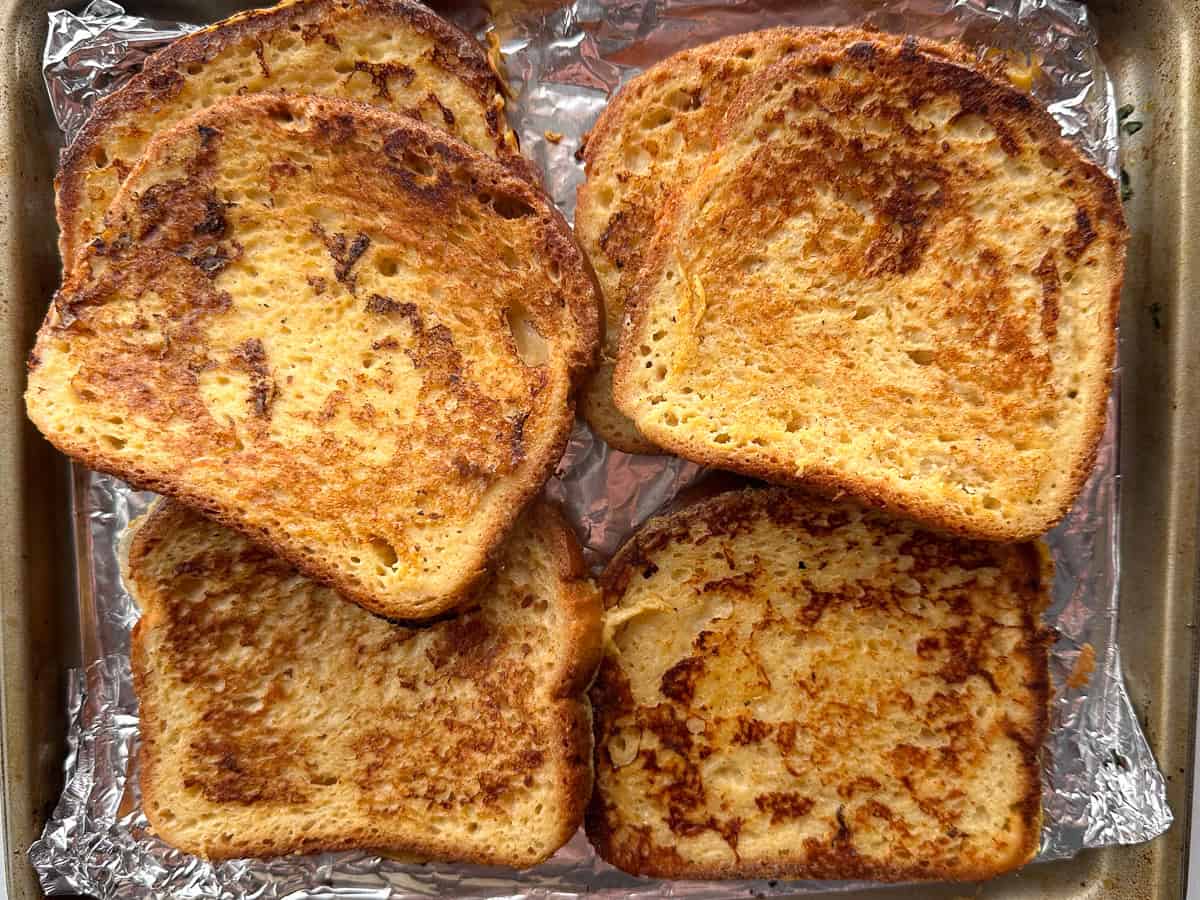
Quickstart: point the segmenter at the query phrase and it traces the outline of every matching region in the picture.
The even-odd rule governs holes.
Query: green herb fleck
[[[1120,107],[1117,111],[1118,122],[1122,122],[1126,119],[1133,113],[1135,108],[1133,104],[1127,104]]]
[[[1141,130],[1144,126],[1143,122],[1134,120],[1130,120],[1125,122],[1121,127],[1125,134],[1130,136],[1135,134]]]
[[[799,570],[803,570],[807,569],[806,563],[803,561],[799,561],[798,566]]]
[[[1158,302],[1150,303],[1147,308],[1151,315],[1153,326],[1156,331],[1162,331],[1162,321],[1161,316],[1163,309],[1162,304]]]
[[[1120,169],[1120,195],[1123,202],[1128,201],[1133,195],[1130,176],[1124,168]]]

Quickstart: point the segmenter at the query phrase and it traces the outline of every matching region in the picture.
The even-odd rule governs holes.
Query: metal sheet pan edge
[[[1172,898],[1181,896],[1187,875],[1196,715],[1198,519],[1200,470],[1195,457],[1200,422],[1200,240],[1200,0],[1094,3],[1106,62],[1116,79],[1119,100],[1152,112],[1150,140],[1132,146],[1125,161],[1134,192],[1128,207],[1133,233],[1122,315],[1124,378],[1124,528],[1121,642],[1131,695],[1168,783],[1176,824],[1164,837],[1145,845],[1088,852],[1072,861],[1033,867],[1019,876],[988,884],[975,896],[1036,897],[1098,896]],[[1,0],[0,10],[0,275],[0,380],[5,426],[0,435],[0,482],[6,509],[0,519],[0,798],[3,821],[0,873],[10,898],[41,896],[24,854],[62,786],[64,671],[78,662],[77,603],[70,536],[66,467],[25,421],[22,400],[25,356],[58,276],[50,183],[55,152],[53,123],[41,90],[39,63],[47,10],[63,4]],[[136,6],[172,18],[210,18],[191,2],[152,2]]]

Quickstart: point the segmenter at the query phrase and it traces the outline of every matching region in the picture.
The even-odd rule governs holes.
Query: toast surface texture
[[[139,523],[128,543],[125,580],[143,612],[133,637],[133,665],[140,710],[142,786],[145,810],[155,834],[184,851],[217,859],[360,848],[431,859],[526,867],[548,857],[579,828],[590,787],[590,721],[585,691],[599,654],[600,620],[598,596],[585,578],[575,538],[554,511],[538,504],[524,517],[507,543],[494,582],[478,591],[471,611],[415,629],[373,616],[305,577],[263,547],[175,502],[164,501]]]
[[[109,211],[110,227],[85,252],[54,300],[31,356],[27,406],[31,418],[60,449],[93,467],[192,504],[258,540],[371,610],[395,618],[426,618],[452,607],[486,569],[488,557],[561,456],[573,419],[572,386],[593,359],[598,337],[595,279],[562,218],[538,188],[482,154],[415,120],[343,100],[261,95],[225,101],[158,135]]]
[[[81,248],[101,230],[103,215],[152,136],[220,98],[266,91],[326,95],[380,106],[425,120],[491,156],[519,159],[515,138],[505,123],[502,87],[475,40],[412,0],[301,0],[241,14],[183,37],[148,59],[142,71],[116,92],[100,100],[80,134],[64,154],[56,181],[61,256],[68,269]]]
[[[1037,544],[993,544],[943,537],[869,507],[827,503],[781,487],[727,493],[650,522],[615,557],[604,574],[605,650],[592,698],[596,727],[596,787],[588,814],[587,833],[603,858],[630,873],[675,878],[790,878],[900,880],[987,878],[1025,864],[1037,850],[1041,821],[1040,753],[1048,721],[1047,634],[1038,623],[1050,585],[1048,557]]]
[[[716,147],[685,191],[676,194],[644,259],[614,375],[615,403],[648,439],[686,458],[778,482],[799,484],[831,494],[844,492],[947,531],[995,540],[1019,540],[1045,532],[1065,515],[1088,474],[1104,426],[1127,230],[1113,182],[1065,139],[1045,109],[1010,85],[916,41],[849,36],[840,47],[814,43],[748,78],[723,120]]]
[[[821,46],[837,48],[869,36],[864,32],[833,28],[777,28],[733,36],[676,53],[631,80],[606,107],[589,134],[583,152],[587,180],[578,189],[575,219],[576,234],[593,263],[604,294],[606,334],[600,363],[580,394],[580,409],[594,429],[610,445],[629,453],[660,453],[613,404],[611,383],[628,296],[636,281],[643,257],[669,199],[693,180],[712,149],[723,119],[747,78],[791,54]],[[920,42],[927,53],[950,54],[966,63],[972,59],[961,46]],[[899,39],[874,34],[873,39],[898,43]]]

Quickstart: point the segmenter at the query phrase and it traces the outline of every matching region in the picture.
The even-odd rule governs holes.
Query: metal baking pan
[[[1181,897],[1186,885],[1193,782],[1197,685],[1197,518],[1200,472],[1195,453],[1200,421],[1200,311],[1190,301],[1200,294],[1200,121],[1200,0],[1117,1],[1091,4],[1120,103],[1135,103],[1151,135],[1124,161],[1133,193],[1126,207],[1133,231],[1122,314],[1122,399],[1123,547],[1121,645],[1129,690],[1168,786],[1176,823],[1165,836],[1145,845],[1086,852],[1071,861],[1038,865],[969,893],[991,897]],[[66,5],[42,0],[0,0],[0,112],[5,118],[0,140],[0,353],[0,395],[8,427],[0,430],[0,475],[5,505],[0,521],[0,805],[3,819],[0,871],[9,898],[41,896],[24,854],[61,790],[66,672],[87,655],[79,645],[79,595],[71,545],[68,466],[24,419],[24,359],[59,276],[51,183],[59,141],[39,73],[48,10]],[[140,15],[209,22],[248,4],[194,0],[147,0],[128,5]],[[920,897],[963,896],[964,886],[926,886],[917,891]],[[912,889],[892,888],[870,894],[914,896]]]

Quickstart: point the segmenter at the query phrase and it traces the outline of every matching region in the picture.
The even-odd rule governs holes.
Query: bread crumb
[[[544,131],[544,136],[547,141],[554,144],[558,144],[563,138],[563,134],[559,132],[550,130]]]
[[[1096,656],[1095,649],[1090,643],[1085,643],[1081,648],[1072,671],[1066,682],[1067,686],[1073,689],[1086,687],[1095,668],[1095,660]]]

